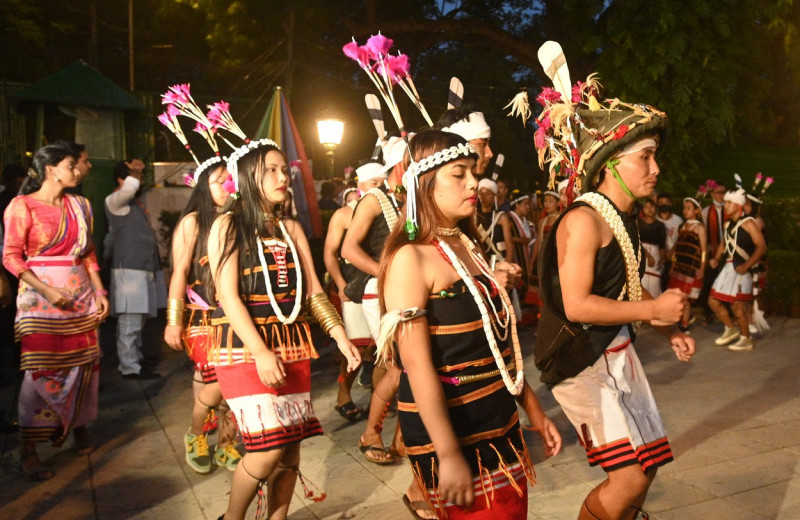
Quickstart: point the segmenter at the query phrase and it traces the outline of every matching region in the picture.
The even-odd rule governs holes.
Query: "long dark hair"
[[[199,279],[205,286],[210,286],[212,282],[209,268],[198,269],[198,261],[207,255],[208,249],[208,235],[214,221],[219,214],[212,198],[209,185],[209,177],[214,173],[225,166],[223,162],[205,170],[198,176],[196,184],[188,201],[180,217],[179,222],[192,213],[196,215],[197,233],[191,270],[193,280]]]
[[[65,146],[58,144],[44,146],[35,152],[33,159],[33,165],[21,187],[19,194],[26,195],[38,191],[41,187],[45,177],[47,166],[56,166],[67,157],[71,157],[77,160],[70,149]]]
[[[281,149],[271,145],[262,145],[249,152],[237,161],[239,198],[230,197],[223,208],[223,213],[230,212],[231,216],[228,231],[223,241],[224,245],[218,266],[222,266],[235,251],[237,251],[240,269],[247,264],[247,259],[250,254],[256,254],[259,238],[275,236],[276,224],[266,222],[265,212],[274,214],[281,209],[275,207],[261,195],[260,184],[265,174],[265,158],[270,151],[277,151],[286,159]],[[239,277],[240,293],[243,297],[250,295],[254,289],[255,277]]]
[[[378,289],[381,309],[385,311],[383,293],[386,274],[396,252],[405,244],[427,244],[433,242],[437,225],[443,220],[443,216],[434,199],[434,191],[436,184],[436,174],[442,166],[418,176],[419,184],[416,195],[418,231],[414,240],[409,239],[404,229],[406,210],[404,205],[397,223],[390,233],[382,253],[380,264]],[[450,147],[468,143],[462,137],[456,134],[433,129],[418,132],[409,143],[411,157],[417,161]],[[480,243],[474,214],[461,220],[456,224],[465,235],[476,243]]]

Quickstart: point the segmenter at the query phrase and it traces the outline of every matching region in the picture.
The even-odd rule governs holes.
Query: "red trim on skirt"
[[[644,472],[651,467],[657,468],[674,460],[670,445],[666,437],[665,437],[634,449],[628,439],[622,439],[602,446],[586,449],[588,460],[591,466],[599,465],[606,471],[612,471],[630,465],[639,464]]]
[[[284,364],[287,385],[279,388],[265,386],[259,378],[255,363],[243,363],[232,365],[217,365],[215,369],[222,394],[235,416],[246,451],[266,451],[299,442],[308,437],[322,434],[323,430],[319,421],[314,415],[310,395],[310,360],[305,360]]]

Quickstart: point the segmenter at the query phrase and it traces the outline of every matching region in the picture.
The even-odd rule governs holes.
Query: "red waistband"
[[[52,260],[44,259],[29,260],[25,262],[29,266],[43,267],[48,266],[62,266],[66,267],[71,266],[76,266],[82,263],[82,259],[78,257],[73,257],[70,259],[65,259],[61,258]]]
[[[613,353],[618,352],[625,349],[626,348],[631,344],[631,339],[627,339],[626,341],[621,344],[614,347],[608,348],[604,351],[608,353]]]

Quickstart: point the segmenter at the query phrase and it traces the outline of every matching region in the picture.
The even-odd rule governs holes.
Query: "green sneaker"
[[[218,445],[215,450],[214,460],[218,466],[223,467],[232,472],[236,470],[235,469],[242,457],[241,455],[233,444],[229,444],[223,448]]]
[[[209,448],[206,434],[194,435],[188,431],[184,438],[186,453],[186,463],[196,472],[202,474],[210,473],[211,465],[211,458],[209,455]]]

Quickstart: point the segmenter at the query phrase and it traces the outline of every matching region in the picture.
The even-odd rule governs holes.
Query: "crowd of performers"
[[[169,109],[160,119],[196,157],[192,196],[173,235],[173,267],[164,337],[170,348],[186,350],[195,365],[195,391],[185,440],[187,465],[204,474],[215,464],[233,471],[227,511],[220,518],[241,520],[258,493],[258,515],[285,519],[300,470],[300,441],[323,432],[311,400],[310,361],[317,356],[307,318],[311,316],[338,346],[341,359],[336,410],[347,420],[366,419],[357,445],[368,462],[385,465],[407,456],[411,470],[404,501],[414,518],[525,518],[534,476],[522,423],[538,433],[548,458],[561,450],[561,437],[526,380],[517,330],[520,296],[537,277],[541,310],[534,357],[540,376],[574,426],[591,465],[603,467],[608,477],[585,497],[578,519],[631,519],[639,516],[657,469],[674,458],[659,413],[633,345],[639,324],[646,321],[664,334],[679,360],[688,362],[694,353],[689,303],[707,289],[710,307],[726,328],[715,343],[737,350],[749,350],[753,275],[766,250],[757,212],[765,182],[751,193],[710,183],[703,188],[714,200],[705,210],[696,196],[683,199],[684,223],[671,218],[671,201],[664,193],[651,200],[660,172],[654,157],[667,126],[666,114],[647,105],[602,101],[594,77],[573,86],[564,79],[565,60],[558,44],[546,42],[555,89],[543,89],[536,144],[541,164],[554,176],[539,203],[488,173],[491,131],[482,113],[453,102],[436,124],[412,134],[388,137],[379,124],[377,153],[356,170],[358,185],[342,193],[344,205],[331,216],[323,255],[342,317],[319,282],[303,228],[286,214],[291,177],[284,152],[271,139],[248,139],[231,117],[227,104],[217,103],[208,114],[199,109],[185,84],[172,87],[163,97]],[[21,470],[30,478],[43,481],[53,475],[37,458],[35,443],[48,440],[59,446],[71,431],[80,449],[91,449],[85,425],[96,418],[99,356],[97,326],[109,312],[91,240],[92,211],[85,198],[63,192],[79,182],[74,151],[54,144],[37,150],[26,184],[5,213],[4,265],[20,278],[16,332],[21,340],[24,377],[19,405]],[[358,410],[349,392],[358,366],[374,362],[369,411]],[[211,146],[206,154],[190,148],[180,122],[191,119]],[[383,423],[395,399],[399,423],[388,449],[382,436]],[[206,424],[215,409],[220,439],[211,455]],[[514,101],[514,113],[529,114],[526,98]],[[230,153],[223,159],[217,140],[230,144]]]

